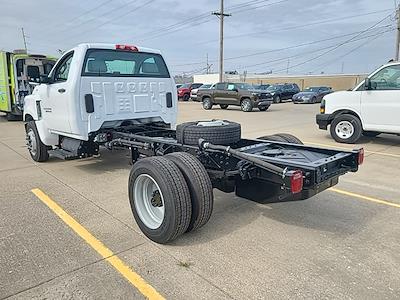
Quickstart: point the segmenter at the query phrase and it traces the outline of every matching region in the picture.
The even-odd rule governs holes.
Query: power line
[[[352,53],[353,53],[364,46],[376,40],[381,37],[386,33],[394,31],[395,30],[390,30],[383,32],[371,37],[368,40],[354,48],[342,55],[338,57],[323,64],[318,65],[315,69],[311,71],[312,73],[316,71],[321,67],[326,67],[349,55]]]
[[[358,17],[366,16],[374,14],[377,14],[385,12],[392,11],[392,9],[384,9],[386,10],[381,10],[375,11],[359,14],[342,17],[336,18],[327,19],[315,22],[307,23],[295,26],[281,27],[269,28],[271,29],[256,32],[252,32],[235,35],[227,36],[226,35],[225,39],[234,39],[243,37],[254,36],[265,33],[270,33],[289,30],[294,29],[302,28],[310,26],[318,25],[332,22],[345,20],[348,19],[352,19]],[[216,40],[208,40],[206,41],[201,41],[194,44],[193,45],[212,43],[218,41]]]
[[[309,59],[300,63],[294,65],[289,68],[292,69],[296,67],[301,66],[317,59],[329,53],[350,42],[354,41],[354,39],[365,33],[378,25],[387,19],[392,15],[392,13],[390,14],[374,24],[355,36],[347,40],[324,52],[323,53]],[[279,70],[275,72],[279,72],[284,70]]]
[[[267,61],[266,61],[259,63],[248,65],[242,67],[239,69],[251,68],[251,67],[263,65],[271,63],[271,62],[286,61],[289,59],[301,57],[314,53],[329,49],[336,48],[338,44],[334,44],[334,45],[327,46],[325,47],[312,50],[293,55]],[[361,37],[357,39],[350,41],[346,42],[349,43],[356,42],[364,39],[367,38],[378,36],[382,34],[382,32],[379,32],[372,35]],[[280,71],[286,71],[288,67],[280,69],[278,70]],[[383,33],[393,31],[393,29],[389,29],[391,30],[384,31]],[[292,66],[288,69],[290,69],[294,66]]]
[[[98,16],[95,16],[91,18],[87,19],[82,22],[74,24],[73,25],[72,27],[59,31],[58,33],[66,31],[70,31],[78,28],[81,29],[82,29],[82,25],[98,20],[96,19],[100,19],[103,17],[108,16],[109,18],[110,14],[111,14],[116,11],[126,7],[127,6],[138,1],[139,0],[131,0],[121,5],[119,5],[110,10],[109,10],[102,14]],[[74,35],[73,33],[70,37],[66,37],[68,38],[72,37]]]
[[[96,30],[101,27],[107,24],[109,24],[115,22],[115,19],[119,19],[137,11],[142,8],[150,4],[156,0],[150,0],[140,5],[136,6],[130,10],[127,11],[119,15],[113,17],[113,18],[106,21],[100,24],[96,25],[96,27],[84,31],[83,34],[86,34],[91,31]]]
[[[210,11],[208,11],[201,14],[191,17],[170,25],[146,32],[145,33],[140,36],[142,36],[146,37],[146,38],[155,34],[159,34],[171,30],[175,29],[180,26],[190,24],[190,23],[204,19],[210,19]],[[271,0],[258,0],[254,1],[250,1],[236,5],[228,7],[227,6],[227,10],[237,9],[238,8],[245,7],[252,4],[258,4],[264,2],[273,1]]]
[[[225,58],[224,61],[234,60],[242,58],[247,58],[249,57],[262,55],[275,52],[279,52],[293,49],[311,45],[322,43],[328,41],[334,40],[340,38],[350,36],[360,33],[364,32],[362,31],[356,31],[358,32],[349,33],[335,36],[328,38],[313,41],[299,44],[291,46],[263,51],[250,54],[235,56]],[[172,67],[187,66],[204,64],[204,62],[197,62],[193,63],[189,63],[179,64],[172,65]],[[381,29],[389,27],[393,25],[386,25],[378,27],[375,29]],[[209,62],[217,62],[217,60],[213,59],[215,60],[209,60]]]
[[[160,37],[179,31],[210,22],[212,19],[209,18],[209,13],[205,13],[185,20],[169,26],[156,30],[149,32],[151,33],[144,34],[145,38],[138,40],[141,42],[154,39]],[[245,9],[233,10],[234,13],[240,13],[246,11],[276,4],[289,1],[290,0],[281,0],[276,2],[262,5],[257,7],[249,7]],[[246,6],[249,4],[258,4],[262,2],[269,2],[273,0],[260,0],[258,1],[252,1],[246,2],[246,5],[242,4],[241,5],[233,6],[227,9],[228,10],[237,9]],[[201,21],[199,23],[195,21]]]

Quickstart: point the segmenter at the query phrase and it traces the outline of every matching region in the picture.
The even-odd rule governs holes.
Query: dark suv
[[[201,100],[203,104],[203,108],[207,110],[212,108],[214,104],[219,104],[222,109],[227,109],[229,105],[241,106],[242,111],[249,112],[253,110],[253,108],[257,108],[261,111],[266,111],[272,103],[272,96],[265,91],[256,91],[252,85],[245,83],[224,83],[217,83],[213,89],[199,89],[197,92],[197,98]]]
[[[293,96],[294,95],[300,92],[300,90],[297,84],[294,84],[286,83],[284,84],[276,84],[269,86],[266,90],[266,92],[270,94],[273,99],[274,104],[275,103],[281,103],[283,99],[284,100],[291,100]]]

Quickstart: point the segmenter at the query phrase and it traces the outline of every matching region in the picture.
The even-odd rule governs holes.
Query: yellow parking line
[[[306,144],[314,145],[318,146],[335,148],[337,149],[341,149],[349,151],[354,150],[351,148],[342,147],[338,146],[329,144],[325,144],[310,142],[303,142]],[[385,156],[400,158],[400,155],[396,154],[387,153],[365,150],[365,153],[375,154]]]
[[[85,228],[66,212],[55,202],[48,196],[38,188],[32,190],[33,193],[45,204],[77,234],[84,240],[124,277],[128,281],[148,299],[165,299],[159,293],[138,274],[128,266],[99,240],[95,237]]]
[[[362,195],[346,191],[334,188],[330,188],[329,190],[334,192],[348,196],[357,198],[359,199],[368,201],[389,206],[393,207],[400,208],[400,204],[395,203],[379,199]]]

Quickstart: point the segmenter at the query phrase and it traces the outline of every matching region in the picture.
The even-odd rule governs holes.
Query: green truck
[[[23,109],[25,96],[26,96],[32,93],[34,86],[30,83],[35,82],[40,82],[40,78],[49,74],[56,61],[56,58],[44,55],[29,54],[22,50],[17,50],[13,52],[0,51],[0,111],[6,113],[8,120],[17,120],[22,118]]]

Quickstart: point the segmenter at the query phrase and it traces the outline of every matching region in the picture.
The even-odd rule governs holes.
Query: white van
[[[329,124],[331,136],[338,142],[343,143],[355,143],[362,135],[370,137],[374,137],[382,133],[396,134],[400,136],[400,62],[396,62],[387,64],[379,68],[370,75],[353,90],[336,92],[328,95],[324,97],[321,103],[320,113],[316,117],[316,121],[320,129],[327,130]]]

